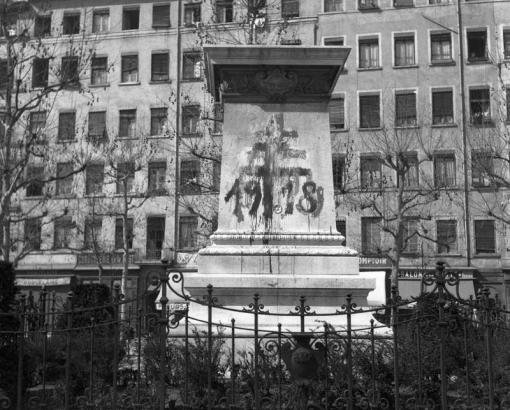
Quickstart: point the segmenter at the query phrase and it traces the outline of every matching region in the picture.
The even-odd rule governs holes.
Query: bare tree
[[[86,91],[81,80],[89,65],[93,50],[93,42],[86,40],[83,32],[70,35],[55,30],[51,33],[48,23],[38,18],[43,11],[28,2],[2,2],[0,9],[0,28],[2,37],[0,41],[0,103],[2,107],[0,143],[0,170],[1,174],[0,197],[0,251],[2,260],[12,260],[15,264],[30,251],[30,243],[24,240],[25,236],[12,236],[15,226],[51,214],[57,219],[58,215],[49,212],[49,200],[52,195],[51,185],[59,180],[71,177],[85,168],[87,150],[78,145],[72,150],[67,149],[68,143],[58,147],[50,146],[55,132],[57,98],[69,91],[78,92],[86,100]],[[55,173],[57,158],[67,154],[75,166],[64,173]],[[74,128],[66,130],[59,129],[59,139],[74,143],[78,130]],[[29,203],[22,200],[27,194],[32,197]],[[62,209],[59,215],[65,215],[68,210]],[[17,249],[16,256],[11,254],[12,249]]]
[[[381,128],[363,132],[363,138],[355,142],[351,138],[338,142],[336,148],[344,146],[345,155],[342,179],[343,184],[336,201],[348,210],[352,210],[373,218],[374,227],[384,233],[389,240],[376,240],[365,244],[365,252],[387,257],[391,263],[391,284],[397,286],[400,263],[403,255],[418,253],[418,239],[435,240],[428,235],[427,222],[432,219],[432,215],[440,197],[445,195],[447,182],[439,175],[433,175],[433,164],[435,152],[443,146],[444,136],[434,134],[426,124],[417,122],[416,109],[412,110],[405,109],[404,112],[392,111],[384,120],[377,119],[377,123],[381,122]],[[367,154],[360,154],[359,161],[354,151],[359,151]]]

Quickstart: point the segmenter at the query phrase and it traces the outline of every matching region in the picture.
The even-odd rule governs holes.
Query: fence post
[[[87,407],[91,410],[93,410],[95,406],[94,403],[94,347],[95,337],[94,339],[95,333],[95,318],[91,317],[90,321],[91,323],[89,329],[90,329],[89,352],[90,357],[89,372],[89,393]]]
[[[353,386],[352,363],[352,308],[352,295],[348,293],[347,298],[346,313],[347,311],[347,344],[346,348],[347,362],[347,370],[348,392],[348,409],[351,410],[353,409]]]
[[[160,274],[161,292],[161,296],[160,300],[161,306],[160,329],[159,336],[160,352],[160,357],[159,392],[159,406],[160,410],[165,410],[165,406],[166,388],[165,383],[166,359],[166,332],[168,323],[167,312],[167,305],[169,300],[167,296],[168,273],[167,273],[166,269]]]
[[[210,410],[212,409],[212,311],[213,299],[212,295],[213,287],[210,283],[207,287],[208,296],[207,294],[208,318],[207,346],[207,359],[208,363],[207,380],[207,409]]]
[[[494,391],[493,368],[492,336],[492,332],[491,328],[492,324],[490,300],[490,293],[489,288],[485,287],[481,290],[481,297],[482,307],[484,310],[483,315],[484,323],[484,332],[487,356],[487,371],[488,375],[489,395],[489,407],[491,410],[495,408],[494,403]]]
[[[376,405],[376,380],[375,357],[375,342],[374,323],[374,319],[370,319],[370,334],[371,356],[371,364],[372,398],[372,405]]]
[[[235,404],[235,393],[236,383],[235,378],[236,380],[235,358],[235,320],[233,317],[231,320],[231,388],[232,392],[231,397],[231,403],[233,407]]]
[[[392,286],[391,291],[391,299],[392,303],[391,307],[392,325],[394,348],[394,398],[395,396],[394,409],[396,410],[400,410],[399,389],[399,364],[398,341],[398,303],[399,299],[398,290],[397,286]]]
[[[20,304],[20,314],[18,340],[18,357],[17,380],[17,410],[23,410],[23,379],[24,357],[24,340],[25,332],[26,310],[26,304],[25,295],[21,295]]]
[[[189,404],[189,305],[187,304],[185,315],[185,404]]]
[[[259,320],[258,316],[260,307],[259,300],[259,294],[255,292],[253,305],[254,311],[254,398],[255,410],[260,410],[259,389],[258,367],[259,365],[259,334],[258,332]]]
[[[471,402],[471,398],[470,377],[470,370],[469,355],[468,340],[467,325],[467,321],[464,317],[463,322],[463,331],[464,347],[464,351],[466,363],[466,402],[469,403]]]
[[[71,336],[73,317],[73,292],[69,292],[67,296],[66,307],[66,317],[67,321],[66,326],[66,351],[65,374],[65,409],[68,410],[70,409],[70,393],[71,389],[70,384],[71,377],[70,373],[71,359]]]
[[[43,285],[41,288],[41,291],[39,299],[39,314],[38,329],[44,328],[44,326],[46,322],[46,311],[47,297],[47,293],[46,286]]]
[[[324,363],[325,385],[325,410],[328,410],[329,406],[328,398],[329,386],[329,381],[328,358],[328,347],[329,339],[328,341],[329,331],[329,326],[327,322],[324,322],[323,326],[324,328]]]
[[[137,313],[138,311],[137,318],[137,367],[136,390],[136,401],[134,405],[134,409],[141,409],[142,407],[140,402],[141,366],[141,347],[142,315],[142,308],[138,306]]]
[[[119,315],[119,304],[121,303],[120,286],[117,282],[114,286],[113,302],[114,312],[114,339],[113,354],[113,358],[112,395],[112,408],[116,410],[117,402],[117,390],[118,364],[120,336],[119,328],[120,330]]]
[[[446,332],[448,325],[445,319],[445,313],[444,309],[446,302],[445,288],[446,284],[446,280],[444,274],[444,262],[437,262],[436,267],[436,277],[437,291],[438,299],[437,297],[438,313],[438,323],[440,334],[440,366],[441,388],[441,406],[443,410],[448,410],[447,395],[447,385],[446,366],[445,362],[446,358]]]
[[[40,404],[40,408],[43,409],[47,408],[46,397],[47,397],[46,392],[46,381],[47,359],[47,345],[48,327],[47,323],[44,323],[42,332],[43,340],[43,344],[42,367],[42,399]]]

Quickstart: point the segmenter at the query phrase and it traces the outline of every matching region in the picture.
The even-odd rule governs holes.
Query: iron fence
[[[349,295],[336,312],[324,314],[313,310],[302,295],[294,310],[287,313],[268,311],[257,293],[241,308],[218,305],[213,285],[204,290],[204,299],[195,299],[184,294],[185,274],[175,271],[161,276],[161,310],[147,313],[137,301],[123,299],[117,286],[106,303],[98,304],[91,296],[89,306],[76,306],[75,294],[69,293],[66,301],[58,301],[55,295],[42,290],[38,299],[22,296],[15,311],[0,315],[0,409],[263,409],[328,410],[351,409],[510,409],[510,365],[508,313],[484,288],[475,299],[463,300],[458,295],[459,276],[439,264],[436,271],[423,274],[421,295],[411,300],[402,300],[394,288],[387,306],[370,309],[357,307]],[[229,324],[215,322],[216,311],[249,314],[254,323],[248,328],[239,326],[233,318]],[[272,330],[260,326],[260,318],[277,314],[283,321]],[[353,327],[353,317],[369,313],[373,316],[365,328]],[[285,330],[285,317],[299,319],[299,330],[293,333]],[[207,317],[192,317],[190,303],[206,307]],[[175,296],[182,298],[182,304],[169,304],[167,285]],[[345,327],[333,328],[333,318],[342,318]],[[123,304],[139,308],[122,309]]]

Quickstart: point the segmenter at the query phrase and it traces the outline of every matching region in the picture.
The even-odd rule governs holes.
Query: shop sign
[[[410,279],[421,280],[423,275],[423,271],[422,270],[418,270],[412,269],[414,270],[400,270],[398,274],[398,278],[401,279]],[[461,279],[463,278],[463,273],[461,272],[456,272],[460,280]]]
[[[60,277],[58,278],[16,278],[16,286],[28,287],[55,286],[65,286],[71,284],[71,277]]]
[[[382,267],[387,268],[391,267],[391,264],[388,258],[384,257],[375,257],[361,256],[359,261],[361,267]]]

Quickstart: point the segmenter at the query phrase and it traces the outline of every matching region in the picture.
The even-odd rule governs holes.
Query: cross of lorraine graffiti
[[[299,137],[297,131],[284,128],[283,113],[277,113],[270,116],[266,124],[253,135],[255,142],[251,147],[246,147],[239,157],[234,180],[224,199],[227,203],[233,201],[233,213],[239,222],[245,221],[245,211],[251,219],[252,228],[253,232],[262,226],[266,232],[273,228],[273,217],[278,214],[281,218],[294,214],[294,210],[307,217],[317,217],[322,210],[324,197],[324,190],[314,182],[309,156],[306,150],[296,147]]]

